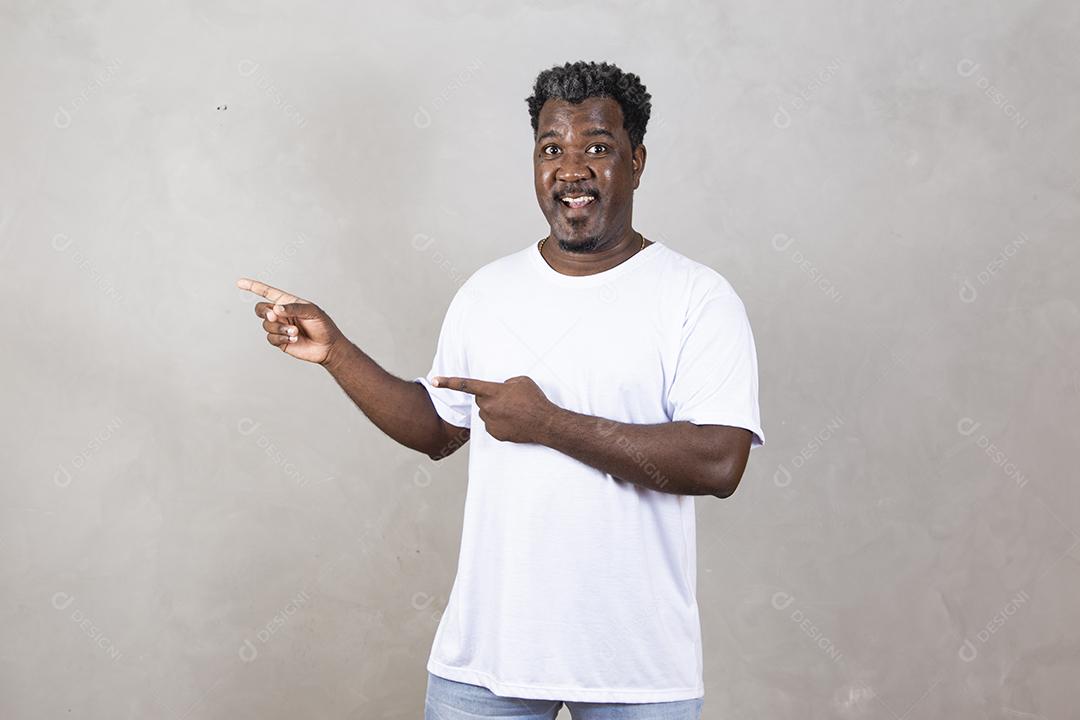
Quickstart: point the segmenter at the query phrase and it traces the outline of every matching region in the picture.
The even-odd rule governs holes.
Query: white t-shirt
[[[471,430],[463,531],[456,577],[435,635],[427,670],[444,678],[484,686],[501,696],[569,701],[635,703],[676,701],[704,696],[701,635],[696,594],[695,496],[660,492],[618,479],[544,445],[498,441],[485,431],[472,394],[430,385],[433,376],[458,376],[498,382],[520,375],[531,377],[555,405],[577,412],[626,423],[649,424],[673,421],[736,426],[752,430],[754,448],[764,443],[759,417],[756,349],[744,305],[725,277],[657,241],[610,270],[587,276],[567,276],[552,269],[534,243],[481,267],[458,290],[447,309],[430,374],[415,379],[426,387],[441,418]]]

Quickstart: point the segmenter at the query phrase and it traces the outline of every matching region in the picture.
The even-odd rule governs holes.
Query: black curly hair
[[[555,66],[538,74],[533,89],[533,95],[525,99],[528,105],[534,137],[538,131],[539,115],[546,100],[554,98],[561,99],[576,105],[589,97],[610,97],[617,101],[622,110],[624,127],[628,133],[632,149],[636,148],[643,140],[651,110],[650,95],[636,74],[623,72],[618,66],[604,62],[591,62],[579,61]]]

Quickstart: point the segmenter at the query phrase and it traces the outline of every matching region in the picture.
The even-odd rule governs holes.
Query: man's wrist
[[[559,425],[565,418],[569,411],[559,406],[552,403],[551,408],[542,416],[537,424],[537,433],[536,443],[547,446],[551,446],[555,439]]]
[[[342,337],[339,341],[331,344],[326,357],[320,364],[324,366],[332,375],[336,375],[354,347],[352,343],[346,338]]]

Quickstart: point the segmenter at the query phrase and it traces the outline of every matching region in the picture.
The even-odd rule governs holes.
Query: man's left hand
[[[470,393],[475,396],[480,418],[484,421],[487,432],[497,440],[521,443],[539,443],[543,432],[560,408],[549,400],[537,384],[528,376],[517,376],[500,383],[469,378],[436,376],[431,382],[436,386]]]

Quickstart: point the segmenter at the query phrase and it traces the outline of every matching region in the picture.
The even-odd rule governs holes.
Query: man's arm
[[[752,431],[743,428],[712,424],[698,425],[684,421],[655,424],[629,424],[574,412],[553,404],[532,379],[526,376],[517,376],[500,383],[470,378],[437,376],[432,379],[434,385],[473,394],[488,434],[500,441],[543,444],[613,476],[654,490],[676,494],[731,496],[738,484],[746,465],[751,445]]]
[[[397,442],[437,460],[452,453],[469,439],[469,428],[458,428],[444,421],[437,412],[426,388],[418,383],[393,376],[347,339],[326,312],[312,302],[250,278],[239,278],[236,286],[261,296],[269,301],[255,303],[255,314],[262,319],[268,342],[293,357],[325,367],[346,393],[373,423]]]
[[[470,428],[460,428],[446,422],[437,413],[427,389],[418,382],[405,380],[390,374],[353,343],[344,338],[333,346],[324,365],[338,384],[368,418],[386,434],[401,444],[424,453],[436,461],[451,454],[467,442],[470,435]]]
[[[560,408],[550,413],[536,441],[615,477],[657,491],[680,494],[728,497],[735,491],[746,466],[751,445],[752,432],[743,428],[720,425],[697,425],[685,421],[654,424],[637,424],[623,423]]]

